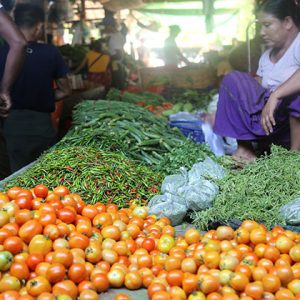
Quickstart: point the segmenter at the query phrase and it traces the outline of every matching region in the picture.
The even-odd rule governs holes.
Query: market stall
[[[219,52],[210,50],[209,54],[186,66],[145,66],[131,54],[127,54],[127,86],[123,89],[109,88],[91,83],[83,75],[71,74],[69,80],[73,88],[71,95],[58,102],[52,118],[58,132],[57,142],[34,161],[0,182],[0,299],[41,300],[47,299],[76,300],[147,300],[300,300],[300,153],[274,145],[249,164],[233,159],[232,155],[237,149],[237,139],[223,138],[213,132],[220,81],[226,73],[218,73]],[[105,16],[104,8],[111,11],[134,28],[137,24],[136,16],[147,15],[142,21],[148,21],[158,15],[171,22],[170,15],[190,17],[199,13],[206,34],[218,29],[219,16],[236,16],[248,9],[248,4],[236,6],[238,1],[179,1],[139,0],[133,1],[101,0],[93,7]],[[82,45],[61,45],[60,49],[71,68],[76,69],[88,51],[81,35]],[[81,17],[93,26],[100,21],[87,11],[93,11],[86,2],[75,2],[75,14],[63,26],[66,31]],[[158,33],[153,21],[146,30]],[[191,47],[183,47],[187,54]]]

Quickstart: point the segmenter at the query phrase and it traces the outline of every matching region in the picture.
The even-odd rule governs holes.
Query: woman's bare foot
[[[233,155],[232,158],[240,162],[242,161],[246,163],[249,162],[254,161],[257,157],[255,154],[253,147],[251,142],[247,141],[238,141],[238,147],[236,151]]]

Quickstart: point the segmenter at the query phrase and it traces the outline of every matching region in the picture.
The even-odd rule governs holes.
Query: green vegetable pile
[[[85,56],[88,51],[88,46],[84,45],[78,45],[74,46],[67,44],[62,46],[61,46],[58,48],[65,59],[71,63],[71,68],[75,68],[81,63]]]
[[[120,151],[126,154],[130,158],[152,165],[158,165],[163,158],[163,154],[170,152],[174,148],[179,147],[186,139],[180,131],[176,128],[169,128],[166,121],[157,118],[151,113],[143,108],[138,107],[132,104],[118,101],[104,101],[102,100],[92,101],[87,100],[80,103],[75,107],[73,120],[75,125],[61,141],[55,147],[78,146],[94,146],[101,149],[109,151]]]
[[[163,159],[157,167],[157,170],[166,175],[177,174],[180,167],[184,167],[188,170],[192,168],[193,164],[203,161],[208,156],[215,160],[217,159],[214,154],[210,150],[208,146],[204,143],[200,144],[196,144],[188,139],[179,146],[181,147],[176,147],[172,149],[169,153],[166,153],[163,157]]]
[[[29,188],[37,184],[42,183],[52,189],[59,185],[64,185],[75,193],[80,193],[84,201],[88,203],[93,203],[100,202],[107,203],[112,202],[121,207],[127,206],[130,200],[135,199],[141,203],[146,203],[159,190],[162,179],[161,175],[144,166],[135,163],[121,154],[109,153],[90,147],[68,147],[64,149],[51,150],[42,155],[35,164],[21,175],[15,178],[8,183],[6,188],[14,186],[21,186],[25,188]]]
[[[194,109],[201,110],[207,110],[207,108],[210,103],[213,99],[213,96],[219,92],[215,89],[209,90],[191,90],[187,89],[189,90],[179,90],[171,93],[173,94],[168,97],[169,98],[167,99],[173,103],[182,103],[183,106],[186,102],[187,103],[191,104],[194,108]]]
[[[245,167],[244,169],[238,172],[232,172],[222,180],[218,184],[220,188],[220,193],[214,201],[213,207],[205,211],[195,212],[191,215],[196,226],[201,229],[207,229],[210,222],[221,221],[227,221],[235,219],[242,220],[249,219],[263,223],[269,228],[275,225],[285,225],[285,221],[279,211],[282,206],[290,202],[300,195],[300,152],[291,152],[282,148],[277,146],[273,146],[271,155],[261,158]]]
[[[114,88],[111,88],[107,94],[106,97],[107,100],[119,100],[130,103],[137,104],[140,102],[145,102],[145,104],[150,105],[160,105],[164,102],[166,101],[164,97],[158,94],[156,94],[146,91],[142,93],[134,93],[126,92],[122,93],[118,90]]]

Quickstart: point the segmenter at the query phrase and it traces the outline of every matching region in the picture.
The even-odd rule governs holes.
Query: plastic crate
[[[201,143],[205,142],[205,138],[204,134],[202,130],[202,122],[200,121],[172,121],[168,123],[170,127],[177,127],[186,137],[190,137],[195,143]]]

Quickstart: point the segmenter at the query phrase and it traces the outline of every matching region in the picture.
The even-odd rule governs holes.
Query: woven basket
[[[179,68],[173,73],[171,82],[173,86],[178,88],[195,89],[203,89],[216,86],[217,81],[217,77],[216,72],[206,65],[202,64],[203,65],[198,65],[194,67],[187,67]]]
[[[165,83],[166,84],[171,83],[172,77],[172,72],[171,70],[164,67],[158,67],[154,68],[143,68],[139,70],[140,80],[141,78],[142,86],[145,88],[152,86],[160,85]]]
[[[215,87],[217,83],[217,74],[213,69],[208,66],[203,64],[200,64],[195,66],[190,67],[176,68],[156,67],[158,68],[146,68],[140,69],[139,73],[141,78],[142,86],[145,88],[152,86],[164,84],[169,84],[174,87],[178,88],[193,89],[205,89],[211,87]]]

